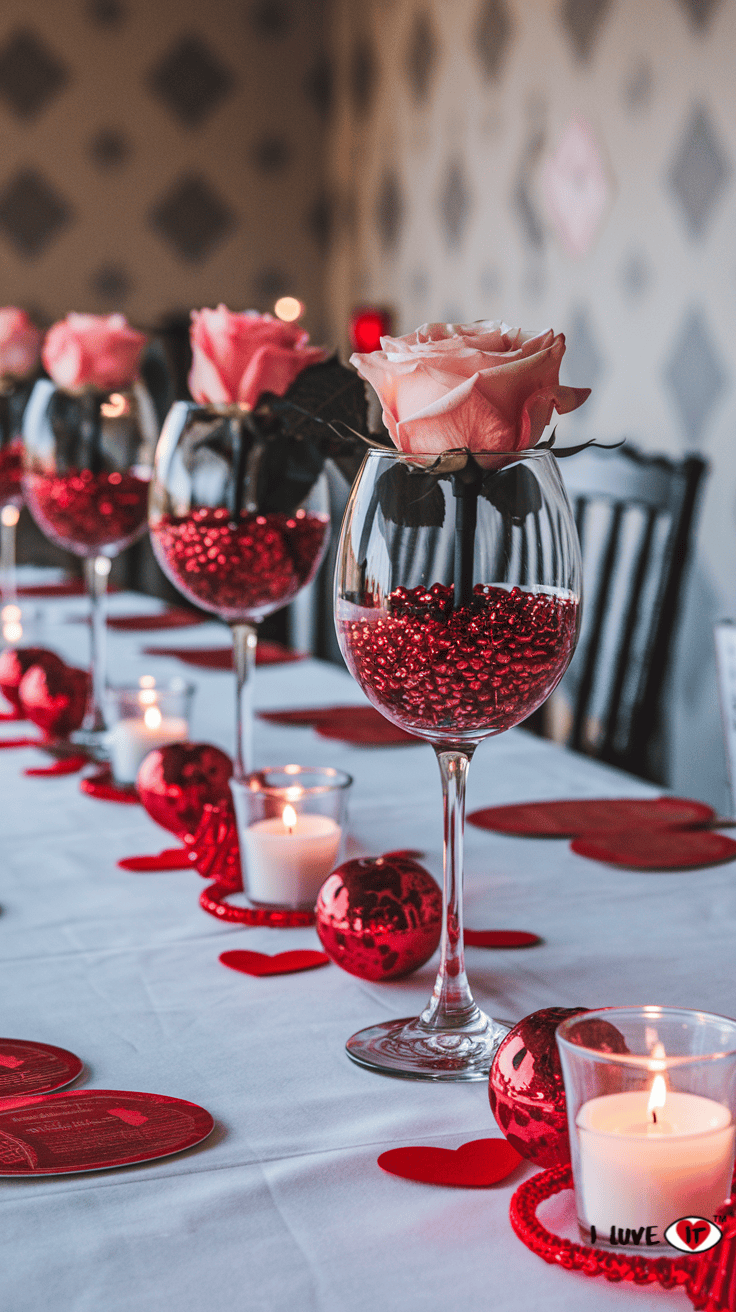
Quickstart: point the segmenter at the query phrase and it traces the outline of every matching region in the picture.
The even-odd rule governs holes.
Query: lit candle
[[[113,776],[120,784],[134,784],[141,763],[150,750],[175,742],[186,741],[188,737],[188,724],[186,718],[171,716],[165,717],[157,705],[148,705],[140,718],[124,718],[119,720],[106,736]]]
[[[632,1243],[644,1247],[663,1243],[665,1229],[683,1216],[700,1216],[713,1220],[730,1192],[736,1133],[730,1109],[707,1097],[668,1089],[664,1074],[664,1050],[658,1045],[651,1068],[656,1073],[649,1089],[602,1095],[582,1104],[576,1118],[579,1140],[580,1167],[576,1185],[581,1196],[581,1211],[592,1231],[593,1242]]]
[[[299,813],[288,803],[280,816],[254,822],[241,832],[245,875],[248,895],[253,902],[292,907],[313,906],[322,884],[335,866],[342,833],[340,826],[330,817],[318,814]]]

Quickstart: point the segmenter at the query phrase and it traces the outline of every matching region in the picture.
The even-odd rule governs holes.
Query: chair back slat
[[[614,453],[591,448],[561,464],[561,472],[573,505],[583,556],[583,623],[577,652],[561,686],[562,697],[571,708],[565,740],[571,746],[645,777],[661,780],[661,769],[656,760],[661,713],[661,700],[689,546],[697,494],[707,465],[696,456],[679,461],[647,456],[627,447]],[[560,715],[547,716],[559,726]]]

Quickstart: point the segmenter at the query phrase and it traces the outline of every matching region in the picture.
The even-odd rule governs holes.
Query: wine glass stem
[[[422,1023],[438,1029],[463,1028],[479,1015],[465,974],[463,932],[463,859],[466,779],[474,748],[462,750],[435,747],[442,780],[444,821],[444,858],[443,923],[440,966],[431,999],[421,1018]]]
[[[109,558],[104,556],[86,557],[84,564],[86,585],[90,603],[90,686],[86,712],[82,727],[84,731],[96,733],[106,728],[103,710],[103,704],[106,681],[106,604],[107,581],[111,566]]]
[[[252,689],[257,642],[257,629],[251,624],[232,624],[233,646],[233,660],[236,679],[236,752],[234,764],[234,776],[236,780],[242,780],[254,770],[253,747],[253,722]]]
[[[9,505],[2,508],[0,516],[0,586],[3,604],[15,603],[17,596],[16,569],[16,528],[18,517],[18,512],[15,506]]]

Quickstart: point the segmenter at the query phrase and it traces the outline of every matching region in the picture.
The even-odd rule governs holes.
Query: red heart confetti
[[[528,803],[484,808],[468,814],[468,821],[475,826],[509,834],[527,836],[572,838],[584,834],[600,833],[612,830],[680,824],[705,824],[716,815],[711,807],[697,801],[666,796],[653,799],[585,799]]]
[[[485,931],[464,929],[464,943],[466,947],[507,948],[521,948],[534,946],[540,944],[543,940],[538,936],[530,932],[507,930],[495,930]]]
[[[90,758],[85,754],[79,754],[60,758],[48,766],[27,768],[23,771],[24,775],[31,777],[60,776],[78,773],[88,763]]]
[[[147,1123],[149,1118],[145,1115],[133,1109],[116,1107],[108,1109],[107,1115],[113,1116],[122,1121],[130,1125],[139,1126]]]
[[[339,705],[330,707],[313,708],[258,713],[259,717],[273,723],[313,727],[320,736],[364,746],[388,746],[423,741],[391,722],[374,707],[363,705]]]
[[[325,953],[312,950],[292,950],[276,954],[272,956],[259,952],[243,950],[232,950],[220,954],[219,959],[221,963],[230,968],[256,977],[300,972],[329,964],[330,959]]]
[[[39,738],[23,737],[16,738],[0,739],[0,749],[18,748],[32,746],[44,746],[44,740]]]
[[[87,795],[102,800],[126,804],[139,804],[139,796],[134,787],[117,785],[114,781],[109,767],[104,767],[91,775],[84,778],[80,781],[80,790]]]
[[[509,1176],[523,1159],[505,1139],[479,1139],[462,1145],[456,1150],[422,1146],[396,1148],[383,1153],[377,1158],[379,1167],[402,1178],[426,1183],[469,1188],[485,1188],[497,1183]]]
[[[696,869],[736,858],[736,841],[710,830],[656,829],[631,829],[618,832],[589,834],[578,837],[570,844],[573,851],[588,858],[620,867],[652,871],[670,871]]]
[[[117,861],[118,868],[132,872],[175,871],[192,869],[187,849],[183,848],[163,849],[159,854],[135,856]]]

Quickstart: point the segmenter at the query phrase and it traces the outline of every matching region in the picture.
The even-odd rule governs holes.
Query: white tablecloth
[[[417,1013],[431,992],[434,964],[397,984],[367,984],[332,966],[306,974],[258,979],[234,973],[217,962],[222,950],[241,946],[268,952],[319,945],[313,930],[244,929],[217,923],[197,906],[202,882],[195,873],[128,874],[115,867],[117,858],[171,845],[142,809],[100,802],[79,794],[78,778],[24,778],[21,769],[41,761],[35,748],[1,752],[0,1033],[65,1046],[84,1058],[86,1086],[160,1092],[201,1103],[216,1117],[216,1132],[202,1147],[160,1163],[59,1179],[0,1180],[0,1307],[7,1312],[360,1312],[487,1308],[495,1312],[690,1307],[683,1293],[617,1286],[547,1266],[516,1239],[507,1220],[510,1193],[532,1168],[522,1167],[510,1181],[484,1191],[423,1186],[382,1173],[375,1158],[389,1147],[412,1144],[449,1146],[499,1133],[489,1109],[485,1084],[433,1086],[376,1076],[350,1063],[343,1046],[351,1032],[380,1019]],[[732,864],[693,874],[647,875],[615,871],[573,855],[565,842],[508,838],[468,829],[465,921],[473,928],[525,928],[543,936],[545,945],[525,952],[468,949],[467,963],[476,998],[492,1014],[514,1020],[539,1007],[657,1002],[735,1014],[736,881]],[[258,723],[256,743],[260,763],[330,763],[354,774],[349,843],[356,854],[409,846],[425,849],[429,868],[441,874],[440,781],[431,748],[354,749],[319,739],[313,732]],[[648,786],[516,731],[482,745],[471,768],[470,806],[552,797],[650,794]],[[362,700],[347,674],[314,661],[258,669],[256,703],[262,709]],[[144,644],[223,643],[227,632],[215,625],[166,633],[110,633],[111,681],[185,670],[178,662],[141,656]],[[231,676],[187,669],[198,688],[192,736],[231,748]],[[45,602],[46,641],[69,659],[85,663],[85,625],[65,622],[84,611],[83,600]],[[123,594],[110,603],[120,613],[158,604]],[[571,1194],[539,1215],[568,1223]]]

